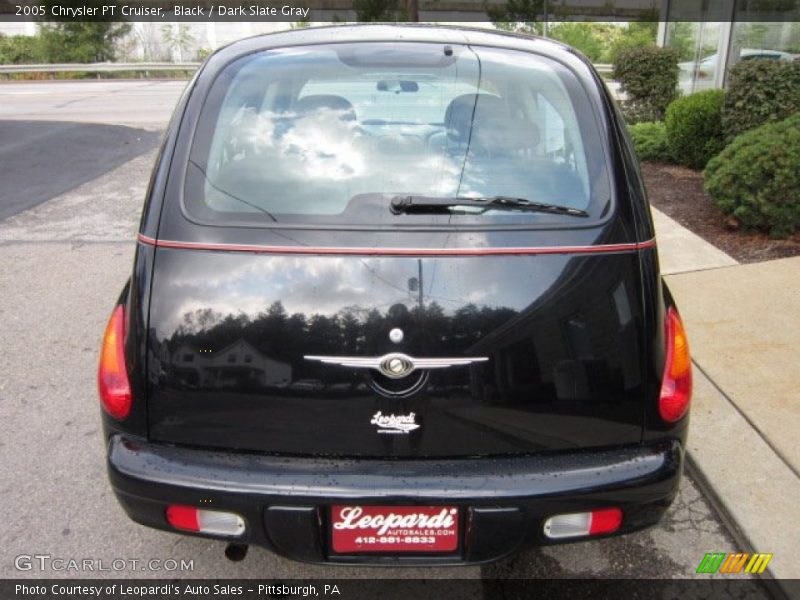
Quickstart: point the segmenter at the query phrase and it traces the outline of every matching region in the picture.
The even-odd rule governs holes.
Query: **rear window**
[[[456,204],[424,212],[399,213],[389,210],[393,197],[448,199],[510,197],[578,209],[590,214],[576,225],[597,219],[610,202],[607,168],[599,130],[589,99],[575,76],[559,62],[525,52],[455,45],[358,43],[324,45],[271,50],[249,55],[229,65],[217,78],[206,99],[196,129],[185,180],[184,203],[190,217],[205,224],[291,226],[369,226],[547,224],[573,222],[569,215]]]

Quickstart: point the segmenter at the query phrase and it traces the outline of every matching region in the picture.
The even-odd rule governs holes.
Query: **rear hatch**
[[[151,314],[151,393],[149,403],[150,433],[153,439],[194,445],[291,454],[363,456],[459,456],[512,454],[639,442],[643,417],[642,311],[636,252],[585,256],[431,257],[288,257],[159,248]],[[453,364],[444,368],[418,369],[399,379],[388,378],[378,368],[347,366],[355,359],[377,358],[398,353],[415,359],[436,358]]]
[[[623,202],[614,198],[607,158],[612,144],[599,116],[605,110],[600,85],[583,62],[556,44],[550,47],[558,59],[527,51],[469,45],[450,42],[342,43],[235,53],[233,48],[212,57],[189,99],[171,162],[155,252],[149,324],[148,401],[149,434],[155,440],[208,447],[298,455],[433,457],[516,454],[634,443],[641,439],[647,354],[637,247]]]

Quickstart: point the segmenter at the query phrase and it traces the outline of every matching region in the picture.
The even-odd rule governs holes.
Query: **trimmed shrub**
[[[722,114],[723,130],[728,141],[732,140],[735,136],[767,122],[781,120],[800,110],[800,61],[750,60],[738,63],[730,71],[728,82],[728,91]]]
[[[721,113],[725,97],[723,90],[713,89],[689,95],[675,100],[667,107],[665,119],[666,138],[671,153],[677,163],[695,169],[703,169],[709,160],[724,148],[724,139],[722,130]]]
[[[663,120],[666,108],[678,95],[678,52],[671,48],[647,47],[639,47],[620,51],[617,56],[613,69],[613,76],[620,84],[623,92],[628,96],[622,104],[623,112],[630,123]]]
[[[665,162],[672,162],[672,156],[667,141],[666,129],[664,123],[660,122],[643,122],[629,126],[628,129],[637,154],[640,160],[644,161]]]
[[[800,112],[784,120],[769,123],[740,135],[718,155],[709,161],[704,173],[706,191],[723,211],[734,216],[745,228],[769,232],[773,238],[785,237],[800,230]]]

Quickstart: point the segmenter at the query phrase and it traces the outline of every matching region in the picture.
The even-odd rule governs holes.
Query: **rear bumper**
[[[220,452],[145,442],[135,438],[112,435],[108,449],[109,477],[118,499],[132,520],[155,528],[171,530],[164,517],[167,504],[185,504],[235,512],[244,517],[248,530],[237,542],[264,546],[288,558],[309,562],[372,564],[472,564],[499,559],[526,544],[553,544],[541,533],[544,520],[553,515],[618,505],[624,514],[621,534],[655,524],[675,497],[682,471],[683,449],[678,440],[606,450],[533,457],[400,461],[298,458]],[[456,554],[414,556],[337,555],[330,552],[327,533],[330,505],[350,503],[369,504],[443,504],[460,506],[464,519],[462,544]]]

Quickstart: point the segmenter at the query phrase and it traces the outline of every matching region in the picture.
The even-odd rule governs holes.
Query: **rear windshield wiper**
[[[481,213],[491,210],[515,210],[556,214],[582,218],[589,217],[589,213],[583,210],[561,205],[536,202],[522,198],[502,196],[480,197],[439,197],[410,195],[392,197],[390,208],[393,214],[410,213],[432,213],[446,211],[451,208],[461,206],[479,207],[483,209]]]

